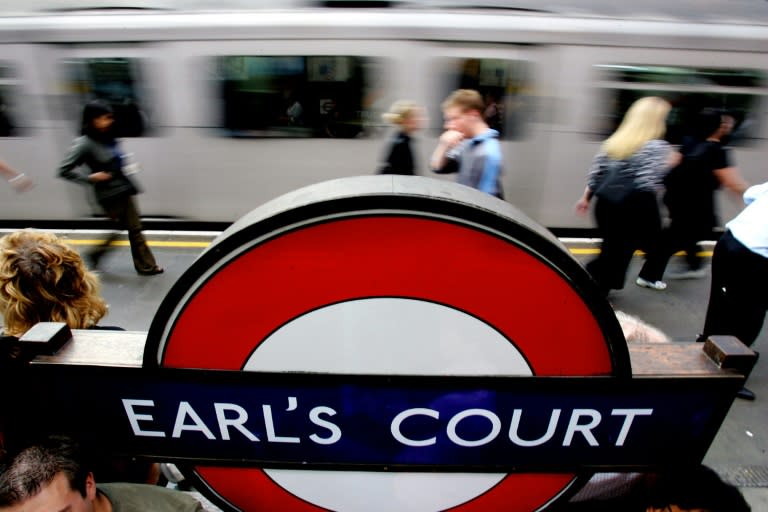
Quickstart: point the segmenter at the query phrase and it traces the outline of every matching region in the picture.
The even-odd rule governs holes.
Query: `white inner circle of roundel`
[[[531,376],[532,369],[514,345],[495,329],[481,320],[454,308],[430,302],[401,298],[368,298],[339,303],[312,311],[287,323],[262,342],[244,365],[244,371],[295,371],[351,374],[491,376],[506,375]],[[404,512],[442,510],[460,505],[490,490],[507,475],[482,473],[386,473],[376,472],[277,470],[264,470],[282,488],[305,501],[331,510],[376,512],[396,510]]]

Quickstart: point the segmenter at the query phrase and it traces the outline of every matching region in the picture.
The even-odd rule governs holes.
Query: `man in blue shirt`
[[[433,172],[442,174],[458,172],[457,182],[503,199],[503,192],[501,184],[502,160],[497,131],[490,128],[483,118],[484,104],[482,97],[476,90],[461,89],[453,92],[442,104],[445,132],[440,136],[438,144],[430,160],[430,166]]]

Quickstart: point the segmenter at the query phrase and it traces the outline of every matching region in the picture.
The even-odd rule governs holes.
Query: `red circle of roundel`
[[[478,228],[435,218],[389,215],[330,219],[281,234],[250,248],[223,264],[187,299],[166,338],[161,365],[166,367],[240,370],[252,355],[258,356],[258,344],[279,327],[309,311],[331,304],[368,297],[405,297],[441,303],[469,313],[497,329],[509,339],[528,362],[535,375],[610,375],[613,371],[610,351],[600,326],[580,296],[558,270],[512,242]],[[322,510],[288,493],[258,469],[197,467],[196,472],[217,493],[241,510]],[[523,511],[537,510],[562,492],[576,476],[567,474],[512,474],[479,497],[452,509],[456,511],[494,510]],[[219,343],[211,346],[209,337],[199,335],[214,330]]]

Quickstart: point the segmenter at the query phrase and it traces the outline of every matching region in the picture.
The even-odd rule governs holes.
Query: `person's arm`
[[[576,213],[579,215],[585,215],[588,211],[590,202],[598,185],[601,181],[605,172],[603,164],[607,158],[605,154],[601,152],[594,157],[587,178],[587,184],[582,195],[577,202],[575,206]]]
[[[22,192],[27,190],[33,186],[32,180],[23,173],[18,172],[13,169],[4,162],[0,160],[0,173],[17,192]]]
[[[464,137],[459,131],[448,130],[440,136],[437,147],[434,151],[430,160],[430,167],[433,172],[440,174],[454,173],[458,171],[458,166],[457,161],[449,156],[448,153],[459,145]]]
[[[736,167],[726,167],[724,168],[716,169],[714,173],[721,185],[728,190],[740,197],[744,194],[745,191],[749,188],[749,184],[744,179],[739,171]]]
[[[586,215],[589,209],[589,204],[593,196],[593,192],[588,185],[586,186],[582,195],[577,202],[575,206],[576,212],[579,215]]]
[[[98,171],[88,174],[84,174],[76,169],[84,163],[84,158],[87,151],[87,143],[86,139],[82,137],[74,141],[67,154],[60,164],[58,170],[58,175],[67,180],[82,184],[91,184],[96,182],[108,180],[112,178],[111,174],[102,171]]]

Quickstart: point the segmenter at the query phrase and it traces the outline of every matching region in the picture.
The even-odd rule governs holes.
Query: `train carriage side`
[[[476,87],[497,110],[506,170],[504,185],[508,200],[547,227],[590,228],[593,221],[573,215],[573,205],[582,188],[589,163],[609,127],[635,96],[660,93],[676,101],[678,121],[702,101],[715,101],[737,112],[742,128],[734,153],[738,165],[752,182],[765,180],[759,157],[766,150],[766,29],[736,26],[699,27],[665,22],[638,22],[616,26],[614,20],[587,20],[550,16],[519,16],[413,11],[404,13],[314,11],[301,13],[177,14],[49,17],[18,21],[9,29],[8,20],[1,21],[0,90],[16,129],[0,139],[0,157],[32,176],[39,186],[25,194],[14,194],[9,187],[0,187],[0,219],[29,221],[83,218],[99,210],[89,200],[88,190],[55,179],[55,167],[77,131],[79,105],[92,96],[106,97],[119,109],[126,150],[135,154],[144,169],[138,176],[145,190],[140,200],[143,216],[229,223],[275,195],[324,179],[374,173],[390,132],[379,116],[394,99],[410,98],[427,105],[431,125],[417,137],[416,146],[423,174],[442,125],[439,103],[454,87]],[[723,218],[728,218],[738,205],[724,200]]]

